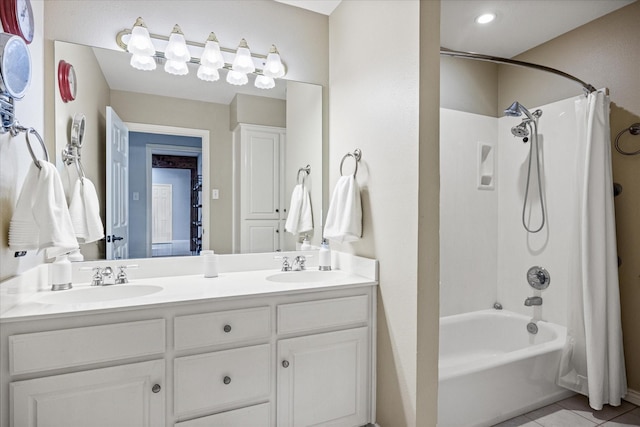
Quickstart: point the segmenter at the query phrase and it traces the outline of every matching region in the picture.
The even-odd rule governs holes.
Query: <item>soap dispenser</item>
[[[68,254],[64,254],[57,257],[51,267],[52,291],[72,289],[72,270],[71,263],[68,258]]]
[[[331,252],[329,244],[326,238],[323,238],[320,248],[319,253],[319,271],[331,271]]]
[[[301,245],[300,250],[306,251],[307,250],[311,250],[312,248],[309,240],[309,236],[307,235],[305,235]]]

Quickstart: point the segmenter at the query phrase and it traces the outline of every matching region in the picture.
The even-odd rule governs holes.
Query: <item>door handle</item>
[[[106,240],[109,244],[109,242],[113,242],[117,241],[122,240],[125,238],[123,237],[113,235],[109,236],[109,234],[106,238]]]

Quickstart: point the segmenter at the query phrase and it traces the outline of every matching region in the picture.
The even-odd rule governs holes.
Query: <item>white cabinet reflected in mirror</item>
[[[239,245],[234,230],[241,221],[239,178],[246,168],[263,166],[247,164],[234,149],[234,131],[241,125],[256,125],[282,129],[286,137],[281,147],[279,170],[282,181],[278,204],[280,223],[277,249],[294,250],[298,237],[284,231],[283,224],[299,168],[310,165],[312,171],[305,181],[310,193],[315,229],[309,236],[316,245],[321,237],[322,211],[322,86],[276,79],[276,87],[268,90],[257,89],[251,84],[238,87],[226,83],[223,78],[216,82],[204,82],[196,78],[195,68],[186,76],[174,76],[163,72],[160,67],[154,71],[138,71],[129,66],[129,55],[124,52],[56,41],[54,47],[54,63],[64,60],[73,64],[77,77],[77,92],[75,100],[64,103],[56,86],[55,93],[55,135],[56,161],[64,179],[73,179],[75,171],[63,165],[60,154],[68,141],[72,118],[78,112],[86,115],[86,125],[82,162],[87,176],[96,185],[108,241],[80,246],[86,260],[195,255],[202,249],[213,249],[217,253],[248,252],[272,247],[258,242],[250,247]],[[123,155],[129,164],[125,167],[107,160],[107,135],[114,132],[108,126],[107,106],[117,115],[129,132],[127,140],[129,148]]]

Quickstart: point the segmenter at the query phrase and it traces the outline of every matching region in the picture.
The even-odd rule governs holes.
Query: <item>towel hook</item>
[[[41,166],[40,161],[36,156],[32,146],[30,138],[30,134],[34,134],[38,140],[43,151],[44,155],[44,160],[48,162],[49,161],[49,157],[47,149],[42,138],[37,131],[33,128],[27,128],[20,125],[17,121],[12,124],[10,129],[11,135],[15,137],[20,132],[24,132],[28,150],[33,161],[36,166],[40,169],[42,169],[42,164]]]
[[[619,132],[615,138],[615,147],[617,151],[621,154],[630,156],[631,155],[635,155],[640,154],[640,149],[633,152],[627,152],[620,148],[619,144],[619,140],[622,135],[627,132],[635,136],[640,135],[640,123],[633,123],[630,127],[623,130]]]
[[[340,175],[343,176],[343,166],[344,162],[347,157],[353,157],[355,160],[355,169],[353,175],[355,177],[357,173],[358,168],[358,164],[361,158],[362,154],[361,150],[358,148],[353,152],[349,152],[343,156],[343,157],[340,164]]]
[[[86,119],[84,114],[76,113],[73,118],[70,135],[70,140],[62,151],[62,158],[64,163],[68,166],[74,163],[76,168],[77,174],[83,186],[84,184],[85,172],[81,162],[81,149],[84,137]]]
[[[300,184],[304,185],[306,176],[308,176],[310,173],[311,169],[309,164],[305,167],[303,167],[299,168],[297,175],[297,183]],[[302,181],[300,180],[300,176],[301,172],[303,172],[306,174],[302,175]]]

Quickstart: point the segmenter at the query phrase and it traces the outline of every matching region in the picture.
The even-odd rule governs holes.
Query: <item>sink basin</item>
[[[318,283],[344,279],[347,275],[347,273],[340,271],[330,271],[308,270],[306,271],[296,271],[284,272],[271,275],[265,278],[269,281],[284,283]]]
[[[45,304],[70,304],[93,303],[140,297],[156,293],[161,291],[163,287],[151,285],[140,285],[123,284],[116,285],[75,289],[65,291],[49,292],[37,299],[37,302]]]

